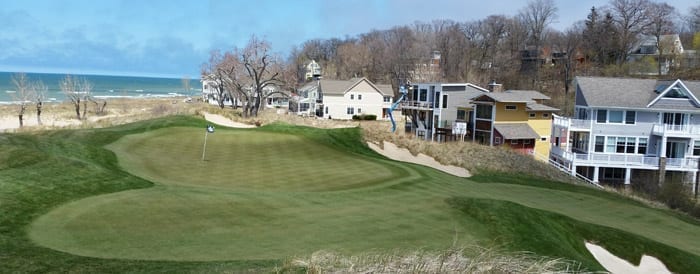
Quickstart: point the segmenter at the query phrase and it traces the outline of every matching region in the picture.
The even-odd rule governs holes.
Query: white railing
[[[569,175],[572,175],[572,173],[569,167],[557,162],[552,159],[546,158],[539,154],[535,153],[532,154],[537,158],[544,160],[557,169]],[[595,186],[599,188],[603,188],[601,185],[595,182],[576,172],[574,172],[573,171],[573,176],[585,182]]]
[[[551,153],[559,158],[570,161],[577,165],[618,165],[630,167],[659,167],[659,157],[653,157],[635,154],[617,154],[595,153],[575,153],[564,150],[558,147],[552,147],[549,153]],[[667,168],[698,169],[699,159],[695,158],[667,158],[666,163]]]
[[[433,102],[417,101],[403,101],[401,104],[402,107],[423,108],[433,108]]]
[[[682,134],[686,135],[695,134],[700,134],[700,127],[689,125],[682,125],[660,124],[654,124],[652,128],[652,132],[657,135]]]
[[[554,117],[553,123],[557,126],[564,127],[571,129],[590,129],[592,124],[592,120],[588,120],[574,119],[567,117],[560,116],[556,115],[552,116]]]

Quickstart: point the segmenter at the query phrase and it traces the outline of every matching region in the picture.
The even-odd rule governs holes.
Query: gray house
[[[663,182],[668,175],[677,176],[692,185],[693,190],[697,192],[698,161],[700,154],[700,81],[662,80],[591,77],[576,77],[576,98],[573,118],[555,116],[553,120],[550,159],[563,165],[574,175],[581,175],[596,183],[627,184],[650,178]]]
[[[439,140],[444,137],[443,134],[451,133],[456,123],[467,123],[472,121],[473,105],[471,99],[487,92],[489,90],[470,83],[414,83],[407,98],[402,103],[402,112],[406,117],[405,130],[427,140]]]

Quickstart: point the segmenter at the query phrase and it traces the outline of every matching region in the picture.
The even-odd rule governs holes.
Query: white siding
[[[383,95],[377,91],[370,85],[366,81],[362,81],[357,85],[343,95],[333,95],[323,94],[324,112],[324,117],[328,119],[329,115],[331,119],[352,119],[353,114],[347,114],[347,108],[352,106],[355,115],[364,114],[372,114],[377,116],[377,119],[382,119],[383,108],[388,108],[392,104],[383,102]],[[328,109],[328,113],[325,112],[326,106]],[[361,113],[357,113],[359,109],[361,109]]]

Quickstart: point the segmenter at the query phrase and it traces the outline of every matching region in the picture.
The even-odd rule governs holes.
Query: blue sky
[[[352,36],[375,29],[387,29],[393,26],[410,24],[416,21],[430,22],[435,19],[449,19],[461,22],[482,19],[491,14],[514,15],[526,5],[526,1],[512,0],[494,0],[490,1],[458,0],[449,1],[437,0],[300,0],[296,1],[278,0],[212,0],[208,1],[114,0],[48,0],[42,1],[24,0],[20,1],[4,1],[0,13],[0,71],[46,72],[180,77],[198,77],[200,65],[207,60],[209,52],[213,49],[228,49],[234,46],[243,47],[252,34],[268,39],[275,51],[285,54],[294,46],[310,39]],[[608,0],[555,0],[560,15],[553,28],[564,29],[576,21],[585,19],[591,6],[604,6]],[[687,0],[666,1],[684,14],[689,7],[700,4],[700,2]]]

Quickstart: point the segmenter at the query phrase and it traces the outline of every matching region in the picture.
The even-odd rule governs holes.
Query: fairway
[[[597,265],[583,245],[584,240],[607,242],[610,249],[634,257],[650,250],[664,250],[653,254],[672,264],[700,258],[700,229],[696,222],[688,222],[664,211],[649,208],[618,196],[590,189],[554,183],[519,181],[506,176],[459,178],[427,167],[387,160],[364,147],[356,129],[321,130],[282,125],[253,129],[221,129],[208,136],[206,161],[200,160],[205,129],[197,127],[175,126],[127,134],[105,146],[116,154],[119,168],[153,182],[154,186],[85,197],[61,204],[35,219],[28,227],[27,234],[33,243],[59,251],[87,257],[156,261],[239,261],[276,260],[307,255],[319,250],[331,250],[351,255],[369,251],[417,250],[443,250],[452,246],[495,245],[515,250],[528,250],[542,255],[575,259],[594,269]]]

